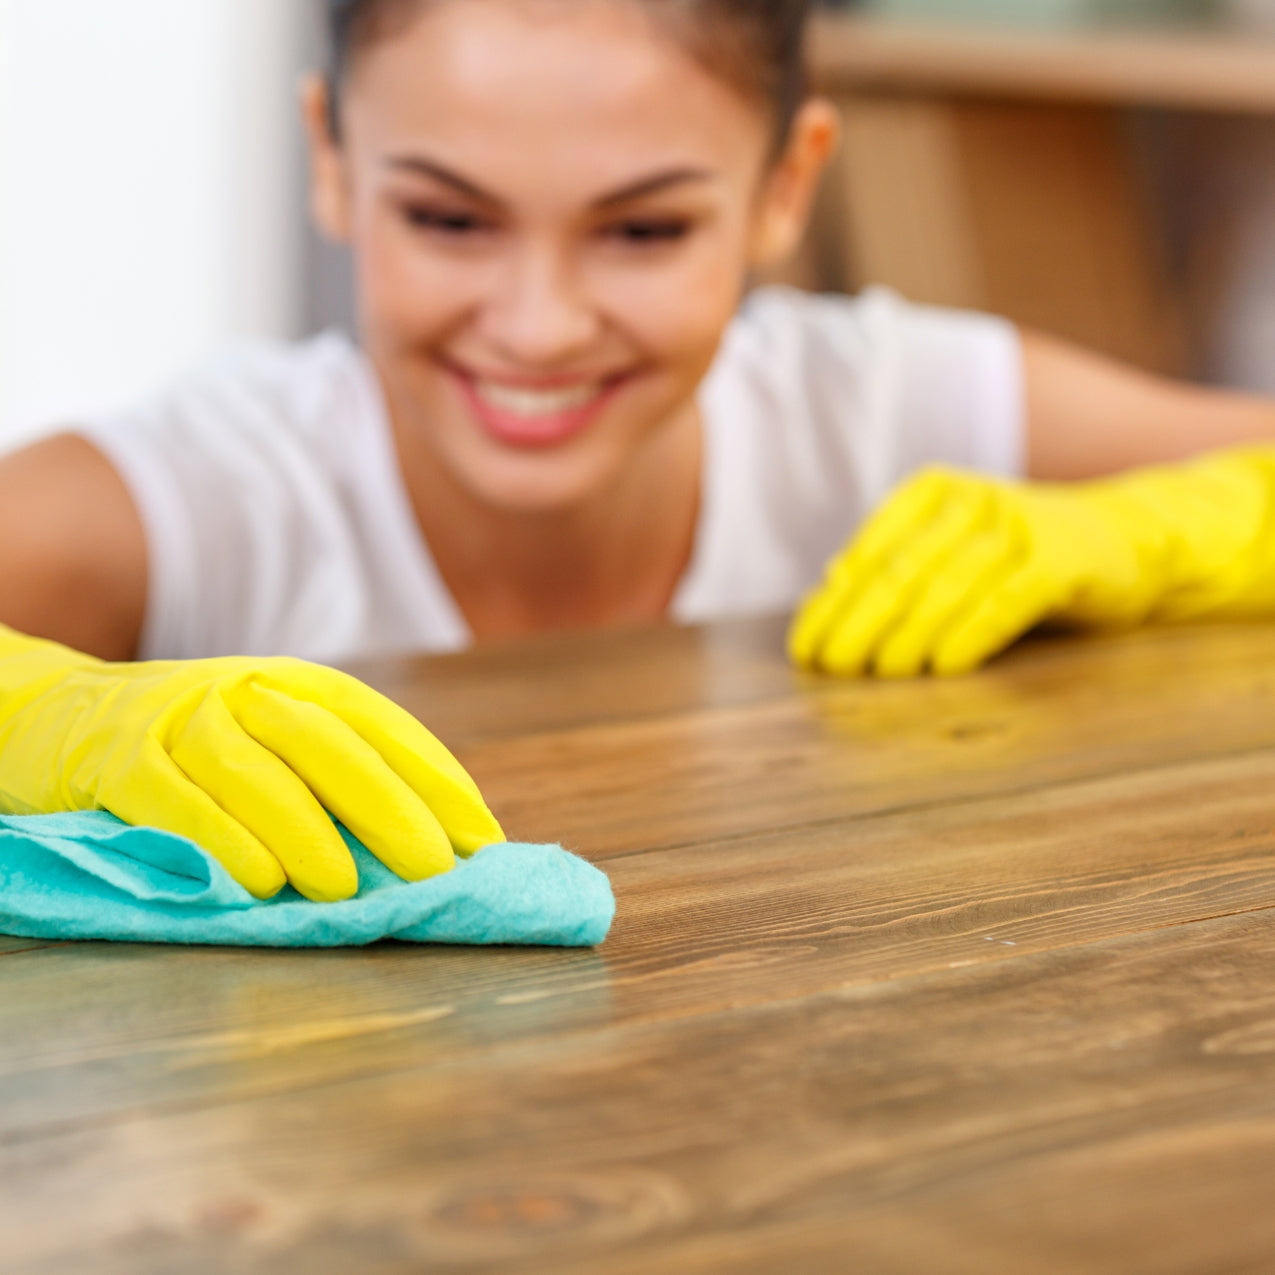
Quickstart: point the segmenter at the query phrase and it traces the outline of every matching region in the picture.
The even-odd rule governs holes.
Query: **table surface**
[[[810,46],[815,75],[822,88],[839,92],[891,92],[917,95],[1000,98],[1265,115],[1275,114],[1275,32],[1223,26],[1184,29],[1084,27],[1059,30],[984,24],[902,20],[869,16],[825,15],[815,22]]]
[[[1029,641],[972,678],[897,683],[821,681],[784,666],[779,622],[558,640],[360,669],[453,742],[515,836],[560,840],[607,867],[620,907],[611,938],[598,950],[464,949],[387,944],[355,951],[285,952],[0,940],[0,1270],[57,1273],[512,1271],[609,1272],[1196,1272],[1275,1270],[1275,704],[1275,627],[1166,628],[1118,637]]]

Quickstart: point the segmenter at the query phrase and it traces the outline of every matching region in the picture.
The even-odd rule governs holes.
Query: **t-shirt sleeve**
[[[926,464],[941,463],[1009,477],[1022,476],[1025,464],[1025,408],[1021,340],[1018,330],[1009,320],[980,313],[910,304],[885,289],[872,289],[862,299],[864,321],[888,370],[891,426],[889,480],[892,485]]]
[[[873,288],[856,297],[808,294],[779,286],[755,290],[731,326],[701,394],[707,455],[695,554],[675,599],[674,615],[690,620],[779,610],[792,605],[818,578],[825,564],[893,488],[926,464],[942,463],[1005,476],[1022,471],[1024,421],[1020,341],[1012,323],[985,315],[912,305],[886,289]]]
[[[297,370],[287,363],[300,355],[284,352],[228,362],[186,377],[147,404],[130,411],[81,424],[74,429],[105,454],[124,480],[141,515],[148,551],[148,591],[140,654],[144,658],[195,658],[227,654],[271,654],[283,649],[321,658],[328,649],[339,649],[346,618],[358,605],[359,570],[352,557],[338,496],[317,454],[298,428],[295,406],[283,388]]]

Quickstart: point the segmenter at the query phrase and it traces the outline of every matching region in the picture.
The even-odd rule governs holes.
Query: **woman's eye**
[[[452,235],[463,235],[487,229],[489,225],[473,213],[414,206],[404,208],[404,218],[414,228],[430,230]]]
[[[689,222],[681,219],[633,219],[618,223],[608,228],[609,236],[629,244],[639,245],[665,243],[675,241],[685,237],[690,228]]]

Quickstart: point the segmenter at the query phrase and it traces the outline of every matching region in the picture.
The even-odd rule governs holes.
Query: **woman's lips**
[[[589,426],[625,380],[626,375],[541,386],[522,385],[491,380],[452,367],[453,373],[472,412],[487,433],[506,445],[522,447],[548,447],[560,444],[582,432]]]

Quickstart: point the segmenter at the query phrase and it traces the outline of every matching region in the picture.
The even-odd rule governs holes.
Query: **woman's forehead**
[[[366,49],[347,88],[345,113],[354,145],[361,139],[382,151],[421,145],[444,150],[443,162],[546,162],[599,169],[598,178],[615,178],[653,163],[747,163],[768,138],[765,112],[700,63],[639,3],[621,0],[450,0],[424,6],[414,23]]]

